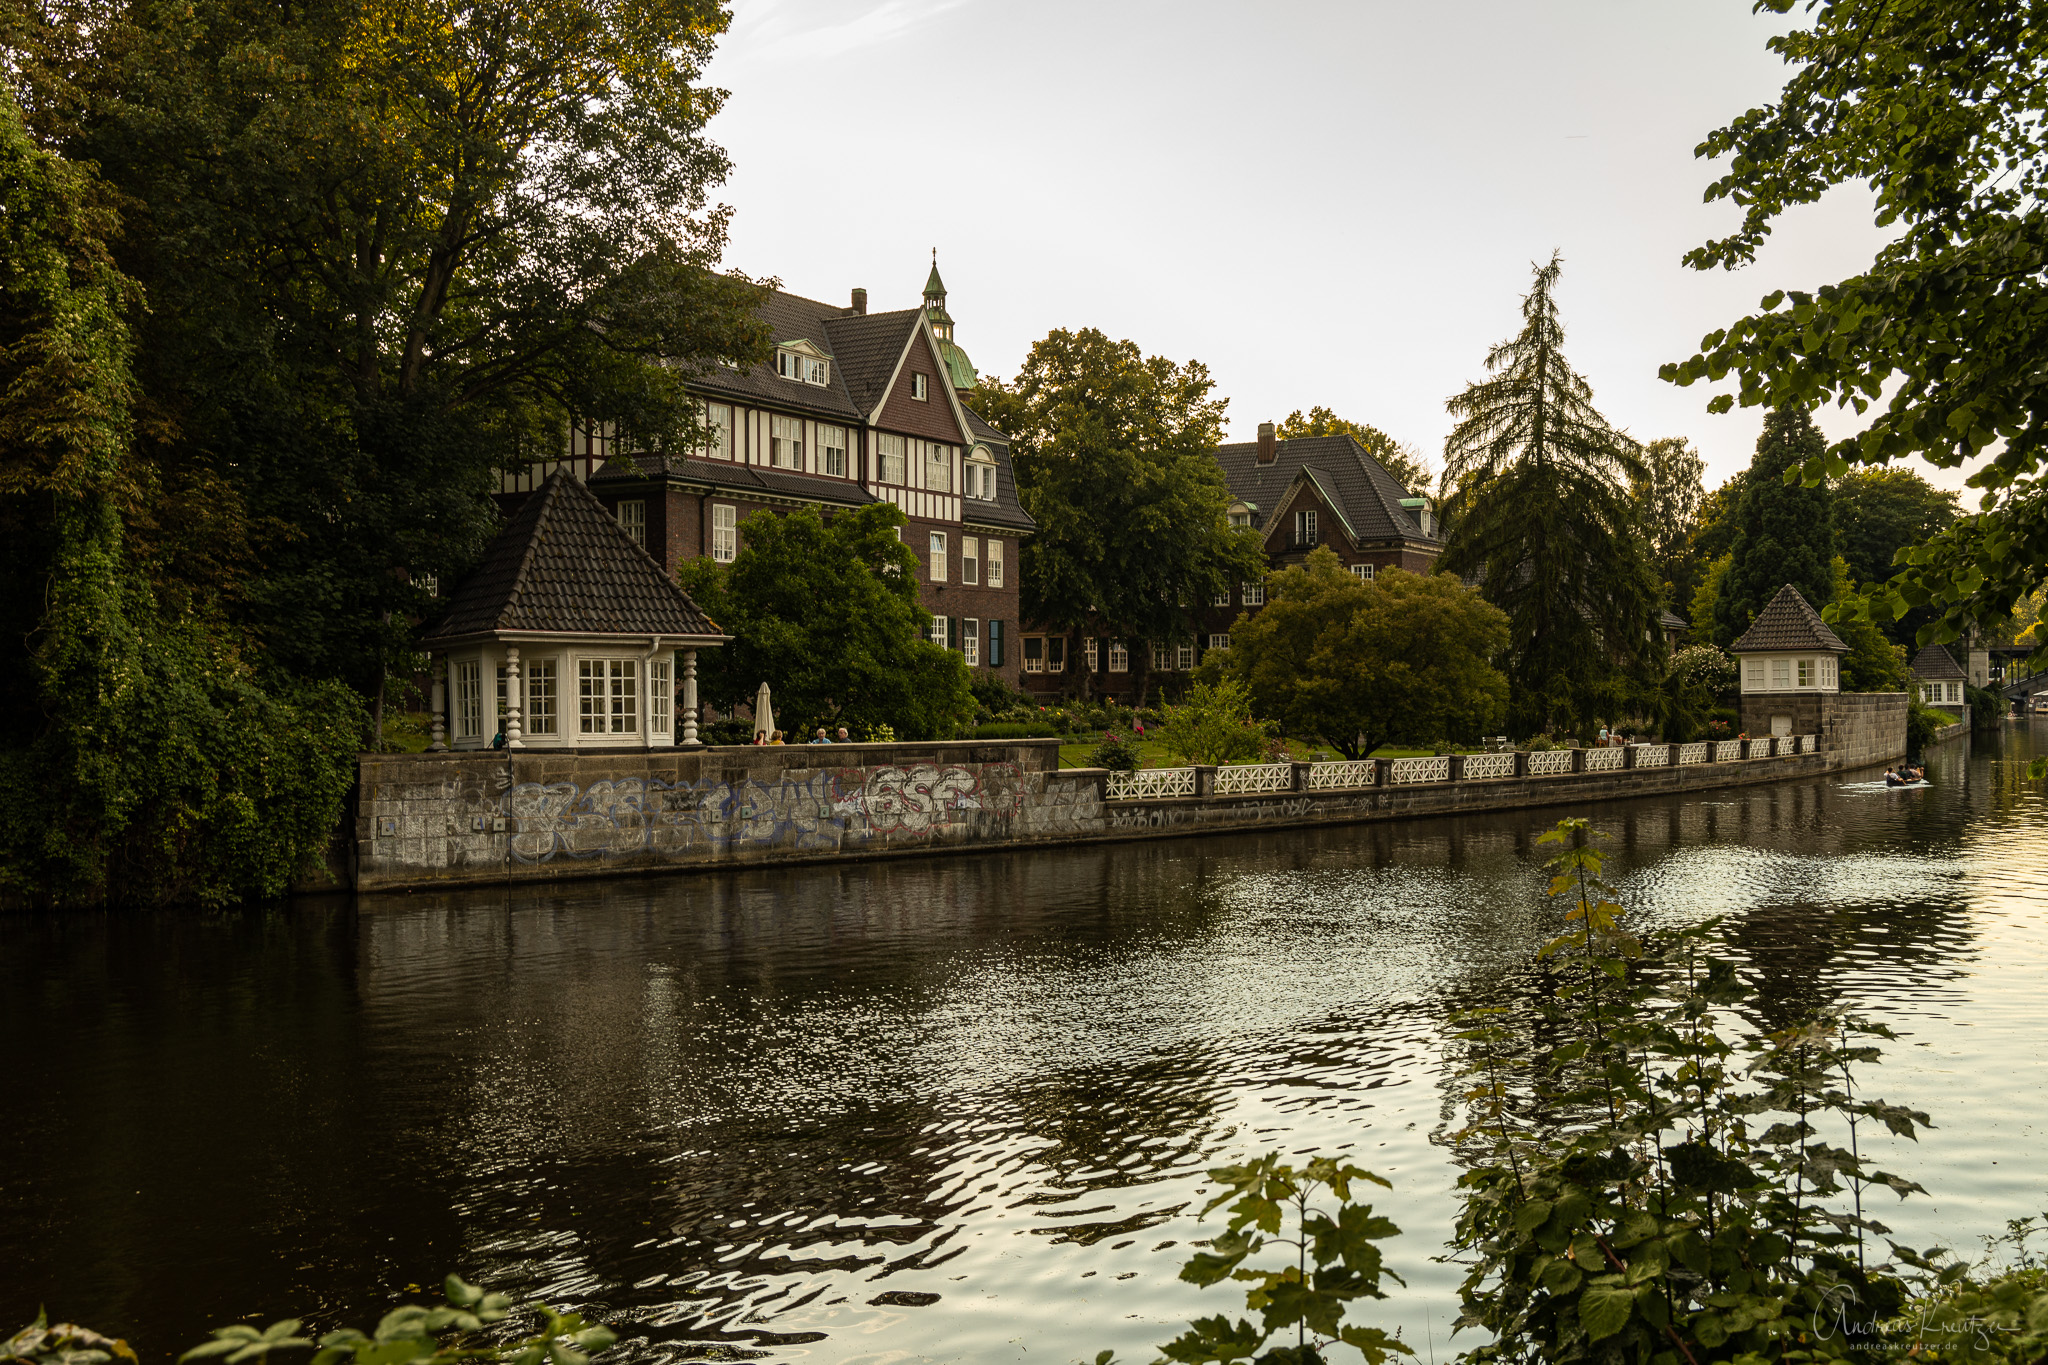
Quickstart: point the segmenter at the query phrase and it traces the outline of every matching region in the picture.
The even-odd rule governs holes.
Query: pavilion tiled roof
[[[1827,625],[1794,587],[1785,584],[1732,647],[1734,653],[1758,653],[1816,651],[1846,654],[1849,648]]]
[[[1957,664],[1950,653],[1941,645],[1927,645],[1915,656],[1910,665],[1911,672],[1921,681],[1967,681],[1967,675]]]
[[[424,637],[428,643],[502,632],[687,637],[716,637],[722,632],[584,486],[564,470],[557,470],[530,496],[489,547],[480,565],[452,591],[448,612]]]

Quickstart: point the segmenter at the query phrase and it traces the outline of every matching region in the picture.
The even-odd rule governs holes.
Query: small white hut
[[[696,746],[696,662],[698,649],[718,647],[729,640],[579,481],[558,470],[531,495],[490,546],[478,568],[453,589],[447,614],[422,639],[434,662],[434,750],[488,748],[501,733],[508,749]]]
[[[1821,719],[1820,697],[1840,692],[1839,663],[1849,648],[1826,624],[1793,586],[1786,584],[1731,647],[1739,662],[1743,722],[1746,733],[1781,735],[1817,733]]]

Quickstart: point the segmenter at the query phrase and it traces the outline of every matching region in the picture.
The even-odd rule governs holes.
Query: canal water
[[[539,889],[398,897],[225,914],[0,918],[0,1026],[7,1092],[0,1127],[0,1330],[38,1309],[126,1335],[149,1361],[167,1361],[219,1322],[306,1314],[316,1327],[363,1323],[448,1271],[589,1312],[621,1328],[628,1360],[1069,1361],[1108,1347],[1140,1361],[1192,1316],[1242,1304],[1177,1282],[1212,1165],[1264,1150],[1343,1152],[1395,1182],[1382,1204],[1406,1231],[1387,1251],[1410,1285],[1378,1308],[1428,1359],[1449,1357],[1456,1268],[1434,1262],[1452,1218],[1443,1045],[1450,1010],[1501,998],[1560,914],[1544,900],[1536,837],[1566,812],[1593,816],[1637,922],[1663,926],[1715,916],[1777,1010],[1849,1004],[1901,1033],[1871,1088],[1934,1115],[1936,1130],[1880,1158],[1932,1192],[1883,1214],[1908,1242],[1965,1246],[2048,1204],[2048,805],[2022,768],[2048,741],[2041,720],[1936,750],[1931,789],[1892,793],[1863,774],[1560,811]]]

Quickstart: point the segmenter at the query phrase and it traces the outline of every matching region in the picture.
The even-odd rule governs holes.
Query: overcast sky
[[[1751,15],[1748,0],[1518,0],[1514,3],[1143,3],[1120,0],[734,0],[735,21],[708,75],[732,97],[711,131],[737,163],[722,197],[736,209],[727,263],[826,302],[864,285],[876,311],[915,305],[935,246],[961,343],[983,374],[1014,375],[1031,343],[1053,328],[1094,326],[1154,353],[1206,362],[1229,406],[1232,439],[1250,439],[1257,424],[1319,403],[1416,445],[1437,465],[1449,423],[1443,400],[1482,375],[1485,350],[1517,329],[1532,262],[1561,249],[1567,352],[1610,421],[1641,439],[1686,435],[1707,458],[1709,487],[1748,463],[1762,416],[1755,410],[1708,416],[1708,390],[1662,384],[1655,372],[1778,287],[1812,286],[1859,271],[1879,242],[1866,193],[1844,192],[1785,221],[1757,266],[1734,274],[1683,269],[1682,253],[1735,221],[1732,207],[1701,203],[1713,169],[1692,155],[1704,133],[1776,94],[1786,70],[1763,44],[1789,21]],[[1819,418],[1833,436],[1851,433],[1856,419],[1830,409]]]

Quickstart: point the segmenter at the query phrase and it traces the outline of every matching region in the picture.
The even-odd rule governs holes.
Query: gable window
[[[1230,591],[1227,587],[1214,596],[1213,605],[1219,607],[1229,607],[1232,603],[1232,596]]]
[[[931,582],[944,582],[947,578],[947,533],[931,532],[929,538],[929,568]]]
[[[1099,671],[1099,658],[1098,641],[1096,637],[1085,637],[1083,641],[1083,652],[1087,670],[1091,674]]]
[[[580,732],[584,734],[625,734],[638,732],[638,667],[636,659],[609,659],[587,659],[579,661],[579,710]]]
[[[914,373],[911,377],[911,397],[918,401],[926,401],[928,397],[928,377],[922,373]]]
[[[1040,636],[1026,636],[1023,640],[1023,671],[1034,674],[1044,672],[1044,638]]]
[[[735,556],[736,547],[735,508],[728,504],[712,504],[712,534],[711,557],[717,562],[731,562]]]
[[[980,623],[976,618],[965,618],[962,623],[961,650],[964,662],[970,667],[979,665],[980,652],[979,645]]]
[[[1223,649],[1227,650],[1230,646],[1230,637],[1228,633],[1213,633],[1208,636],[1208,649],[1213,650]]]
[[[1349,567],[1351,572],[1360,581],[1374,581],[1377,566],[1370,564],[1355,564]]]
[[[1109,642],[1108,657],[1108,671],[1112,673],[1127,673],[1129,669],[1129,655],[1126,642],[1120,639],[1114,639]]]
[[[962,493],[966,496],[982,500],[993,500],[995,496],[995,469],[992,458],[985,447],[976,447],[965,462]]]
[[[525,732],[536,736],[557,734],[556,665],[555,660],[534,661],[526,664],[524,681],[525,699]]]
[[[771,419],[771,465],[778,468],[802,469],[802,420],[774,414]]]
[[[986,586],[999,588],[1004,586],[1004,543],[999,539],[991,538],[986,541]]]
[[[962,566],[961,583],[969,585],[978,584],[979,544],[977,537],[963,536],[962,543]]]
[[[457,663],[455,670],[455,712],[457,737],[466,739],[481,738],[482,714],[481,665],[474,661]]]
[[[1295,540],[1297,548],[1314,546],[1317,542],[1317,512],[1313,509],[1302,509],[1295,513]]]
[[[1798,686],[1802,688],[1808,688],[1815,686],[1815,667],[1813,659],[1800,659],[1798,663]]]
[[[927,448],[927,461],[926,488],[934,491],[945,492],[951,489],[951,447],[930,443]]]
[[[644,548],[646,543],[646,503],[644,499],[626,499],[619,502],[617,509],[617,522],[637,544]]]
[[[1241,583],[1241,601],[1244,606],[1256,606],[1263,605],[1265,600],[1265,586],[1263,581]]]
[[[884,483],[901,484],[905,483],[905,438],[899,435],[881,434],[877,438],[877,449],[879,456],[879,480]]]
[[[732,435],[734,411],[731,405],[719,403],[706,403],[704,414],[704,419],[707,430],[705,443],[701,452],[707,457],[727,460],[731,459],[733,446]]]
[[[822,423],[817,426],[817,443],[819,448],[821,469],[824,474],[835,477],[845,477],[847,473],[848,434],[846,428]]]

